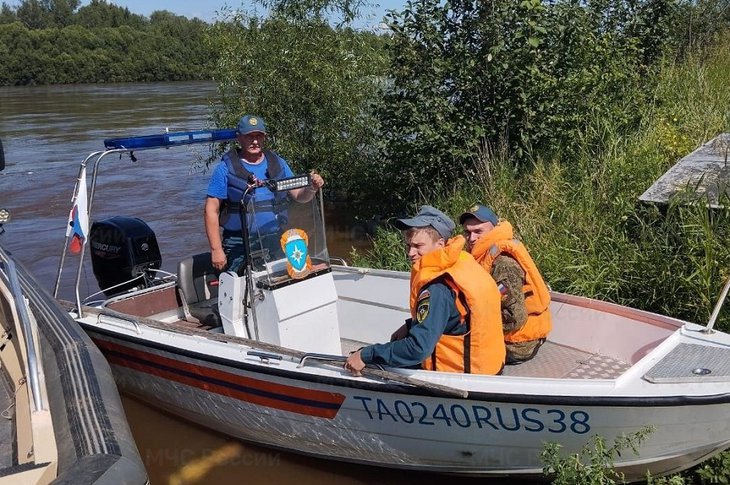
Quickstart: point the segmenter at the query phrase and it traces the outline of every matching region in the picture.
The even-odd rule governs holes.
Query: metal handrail
[[[54,298],[58,298],[58,294],[60,286],[61,276],[63,270],[70,237],[67,230],[59,263],[56,280],[54,285],[53,294],[52,292]],[[90,154],[85,158],[81,165],[73,191],[72,200],[76,201],[81,183],[86,183],[86,180],[81,178],[81,176],[89,161],[93,157],[103,153],[103,151],[97,151]]]
[[[730,276],[725,284],[720,296],[715,306],[704,332],[711,333],[715,323],[719,315],[721,309],[730,290]]]
[[[46,409],[43,403],[43,399],[40,388],[40,375],[38,367],[37,351],[35,346],[36,336],[36,328],[32,325],[18,277],[15,263],[1,246],[0,249],[0,261],[5,264],[7,281],[13,298],[15,303],[17,313],[19,317],[26,347],[28,374],[27,378],[30,384],[31,396],[34,406],[34,411],[40,411]]]
[[[83,172],[93,160],[93,172],[91,186],[87,196],[87,212],[90,222],[99,168],[103,158],[111,154],[130,154],[132,161],[136,161],[133,154],[134,151],[148,150],[203,143],[221,143],[236,140],[236,130],[220,130],[208,130],[189,132],[171,133],[167,132],[158,136],[149,136],[121,138],[105,140],[105,149],[91,153],[82,161],[73,193],[73,201],[77,199],[81,183],[86,183],[86,178],[81,179]],[[83,318],[83,307],[79,290],[80,282],[89,235],[87,234],[82,242],[74,285],[78,318]],[[68,234],[65,238],[52,297],[58,298],[62,274],[68,247],[69,237]],[[135,139],[141,142],[135,144]]]
[[[91,187],[88,193],[87,213],[90,221],[91,217],[99,167],[102,159],[108,155],[113,154],[119,154],[130,153],[134,150],[122,148],[93,152],[84,159],[79,170],[79,175],[73,193],[74,200],[79,196],[80,183],[86,183],[86,179],[82,179],[81,175],[91,160],[96,157],[93,167],[93,171]],[[84,317],[79,288],[88,239],[88,234],[82,243],[74,286],[77,308],[77,314],[79,318]],[[68,247],[69,235],[65,239],[53,294],[57,299],[64,262]]]

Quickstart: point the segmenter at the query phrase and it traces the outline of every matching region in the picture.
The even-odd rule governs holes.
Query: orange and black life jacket
[[[551,314],[549,310],[550,302],[549,290],[542,277],[536,265],[524,245],[518,240],[514,239],[513,228],[509,222],[503,220],[491,231],[477,241],[470,252],[482,267],[492,274],[494,262],[499,255],[503,254],[515,259],[525,273],[525,279],[522,289],[525,298],[525,302],[528,318],[524,326],[517,330],[505,334],[505,342],[522,342],[534,340],[546,337],[552,328]]]
[[[426,254],[412,267],[410,305],[412,317],[416,319],[417,299],[420,291],[428,284],[438,279],[443,281],[454,291],[457,308],[461,317],[461,324],[468,326],[463,335],[442,335],[430,357],[422,363],[424,369],[430,370],[494,375],[500,373],[504,363],[506,354],[502,329],[501,312],[501,296],[493,279],[479,265],[469,253],[463,251],[465,240],[461,235],[449,240],[444,248]]]

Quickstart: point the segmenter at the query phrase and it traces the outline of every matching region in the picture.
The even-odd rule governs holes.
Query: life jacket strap
[[[264,150],[263,152],[267,162],[266,179],[274,179],[278,178],[282,171],[282,168],[279,156],[275,152],[268,150]],[[231,165],[236,175],[243,180],[248,181],[252,174],[249,170],[244,167],[242,163],[237,163],[241,158],[238,149],[234,147],[230,149],[227,153],[228,158],[232,161]]]
[[[254,175],[239,162],[241,158],[238,149],[234,147],[229,150],[226,154],[231,163],[230,164],[236,177],[246,182]],[[266,179],[277,179],[281,174],[283,170],[280,158],[275,152],[268,150],[264,150],[264,154],[267,162]],[[228,199],[223,199],[221,203],[219,211],[219,224],[224,225],[229,219],[231,215],[239,211],[241,207],[240,201],[232,201]],[[272,211],[276,213],[286,209],[286,197],[274,196],[273,200],[254,205],[254,207],[266,211]]]

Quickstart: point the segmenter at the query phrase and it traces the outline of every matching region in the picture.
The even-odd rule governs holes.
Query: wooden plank
[[[724,133],[714,138],[680,160],[638,198],[644,202],[665,205],[669,203],[670,199],[678,196],[688,203],[706,198],[705,202],[712,208],[722,208],[722,198],[730,196],[730,133]]]

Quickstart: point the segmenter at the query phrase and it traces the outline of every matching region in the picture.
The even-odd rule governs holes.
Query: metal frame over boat
[[[341,368],[345,354],[361,346],[386,340],[408,315],[408,273],[330,265],[324,236],[321,195],[308,204],[290,204],[282,249],[293,233],[308,241],[310,262],[304,271],[288,256],[276,256],[256,232],[247,235],[251,243],[245,275],[212,272],[208,255],[196,255],[179,263],[177,275],[155,278],[159,263],[147,253],[156,246],[154,234],[135,232],[134,237],[113,231],[127,224],[137,230],[140,222],[115,219],[96,227],[108,238],[95,244],[92,228],[92,257],[111,259],[120,253],[145,254],[145,260],[130,262],[131,280],[114,285],[99,302],[84,303],[77,289],[84,258],[80,258],[76,282],[76,301],[64,304],[110,361],[118,386],[127,393],[203,425],[247,441],[330,459],[454,474],[532,476],[543,474],[540,453],[548,442],[558,442],[566,453],[578,451],[596,433],[609,440],[651,426],[653,430],[634,454],[627,452],[616,459],[616,468],[630,479],[682,470],[730,446],[730,335],[712,329],[729,283],[707,327],[608,303],[554,293],[551,308],[555,329],[535,359],[519,366],[508,366],[502,376],[443,373],[409,369],[366,368],[363,377],[354,377]],[[73,199],[85,194],[85,165],[94,160],[94,176],[87,204],[90,211],[100,162],[109,155],[189,143],[231,140],[234,134],[215,130],[106,141],[107,148],[84,159]],[[244,202],[242,217],[255,218],[255,206]],[[55,285],[58,292],[64,259]]]

